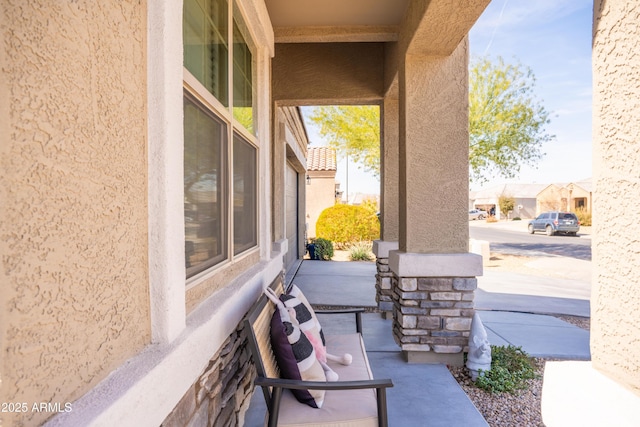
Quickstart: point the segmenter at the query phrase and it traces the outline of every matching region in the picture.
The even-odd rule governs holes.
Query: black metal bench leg
[[[386,392],[386,388],[377,388],[377,398],[378,420],[378,425],[381,427],[388,427],[388,416],[387,411]]]
[[[280,402],[283,390],[282,388],[278,387],[273,387],[272,391],[271,396],[269,411],[269,416],[268,427],[277,427],[280,406]]]

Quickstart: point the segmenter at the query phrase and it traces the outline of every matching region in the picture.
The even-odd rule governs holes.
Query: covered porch
[[[368,312],[363,315],[363,333],[371,368],[376,378],[392,378],[395,386],[387,391],[389,417],[389,425],[396,426],[430,425],[446,427],[454,425],[487,426],[487,423],[444,364],[407,363],[392,334],[393,320],[384,318],[377,306],[374,278],[376,267],[372,262],[331,262],[304,260],[295,274],[287,281],[293,281],[315,306],[359,306],[367,308]],[[537,357],[552,357],[559,360],[589,360],[589,332],[547,315],[492,310],[485,305],[490,310],[480,311],[492,344],[521,346],[530,354]],[[245,427],[256,427],[264,425],[266,406],[260,390],[256,389],[245,419]],[[353,328],[351,315],[340,315],[338,319],[319,316],[324,331],[328,334],[350,333]],[[558,313],[571,312],[573,302],[567,300],[555,308]],[[537,308],[542,310],[547,306],[543,303]]]
[[[470,252],[467,208],[469,190],[468,71],[469,51],[468,32],[489,2],[485,0],[458,2],[377,1],[361,0],[346,6],[340,2],[288,2],[273,0],[266,2],[274,33],[274,54],[272,62],[272,97],[274,109],[286,106],[343,105],[380,105],[381,165],[381,238],[373,248],[378,259],[377,270],[371,274],[378,277],[376,302],[381,311],[402,313],[394,318],[393,330],[406,360],[413,362],[461,364],[471,322],[476,277],[482,276],[482,258]],[[274,209],[283,210],[286,203],[284,192],[273,189]],[[285,237],[278,218],[274,218],[273,242]],[[450,311],[446,326],[436,322],[437,312]],[[400,289],[403,298],[392,300],[394,289]],[[276,148],[282,143],[276,138]]]

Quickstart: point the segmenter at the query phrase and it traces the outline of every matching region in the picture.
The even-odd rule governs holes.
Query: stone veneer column
[[[473,314],[473,298],[477,283],[475,276],[482,274],[482,256],[469,253],[468,208],[468,154],[469,146],[468,123],[468,41],[465,37],[449,56],[410,54],[404,56],[399,73],[399,107],[400,127],[399,150],[399,207],[400,211],[399,250],[389,252],[389,264],[393,277],[392,282],[394,306],[394,336],[409,362],[462,364]]]
[[[382,312],[384,317],[391,313],[393,308],[393,293],[391,285],[392,273],[389,268],[388,263],[389,250],[398,250],[399,222],[398,202],[399,192],[398,184],[399,178],[399,149],[398,145],[399,133],[399,112],[398,99],[393,97],[385,97],[381,113],[382,136],[381,143],[381,192],[380,207],[381,239],[373,242],[373,252],[376,257],[377,272],[376,277],[376,300],[378,304],[378,309]]]
[[[392,273],[392,282],[394,309],[393,336],[403,351],[408,362],[421,363],[443,363],[462,366],[463,360],[463,352],[467,346],[473,311],[474,292],[477,287],[477,280],[475,276],[482,274],[482,256],[475,254],[422,254],[391,251],[389,255],[389,266]]]
[[[376,256],[376,266],[377,270],[376,277],[376,301],[381,312],[384,318],[389,318],[394,306],[393,297],[393,290],[392,285],[393,273],[390,269],[389,264],[389,252],[398,249],[398,241],[390,242],[379,240],[373,241],[373,252]]]

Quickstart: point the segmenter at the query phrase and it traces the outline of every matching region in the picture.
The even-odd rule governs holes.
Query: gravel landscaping
[[[507,393],[490,393],[475,386],[464,367],[449,367],[450,372],[491,427],[537,427],[544,426],[541,414],[541,401],[545,359],[533,358],[536,368],[537,378],[527,381],[527,388],[513,394]],[[562,320],[589,331],[590,319],[572,316],[555,316]]]
[[[544,426],[542,422],[541,411],[542,377],[544,370],[544,360],[535,358],[536,364],[536,373],[540,378],[527,381],[528,387],[513,394],[509,393],[493,393],[477,388],[473,383],[467,373],[465,368],[450,367],[449,370],[473,403],[491,427],[520,427],[529,426],[533,427]]]

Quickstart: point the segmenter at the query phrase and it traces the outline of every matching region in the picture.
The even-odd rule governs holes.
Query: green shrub
[[[513,211],[515,206],[515,198],[512,197],[504,194],[502,194],[498,199],[498,203],[501,213],[505,216],[511,211]]]
[[[590,212],[589,212],[584,208],[579,208],[575,210],[575,213],[579,221],[581,226],[591,226],[592,224],[592,217]]]
[[[333,243],[329,240],[322,238],[318,238],[314,240],[315,250],[315,254],[318,260],[329,260],[333,257],[334,253]]]
[[[521,221],[521,218],[519,217],[515,217],[511,220],[514,221]]]
[[[494,393],[506,392],[513,393],[517,390],[526,388],[527,384],[526,381],[536,377],[535,368],[533,361],[520,347],[515,347],[510,345],[506,347],[505,346],[491,346],[492,356],[491,371],[481,371],[476,381],[476,385],[480,388],[488,391]]]
[[[380,237],[380,223],[374,210],[369,207],[342,204],[338,204],[321,212],[316,224],[316,236],[331,240],[339,249],[347,247],[347,245],[361,241],[372,241]]]
[[[372,244],[369,242],[359,242],[352,245],[349,249],[350,255],[350,259],[353,261],[370,261],[373,259],[372,248]]]

